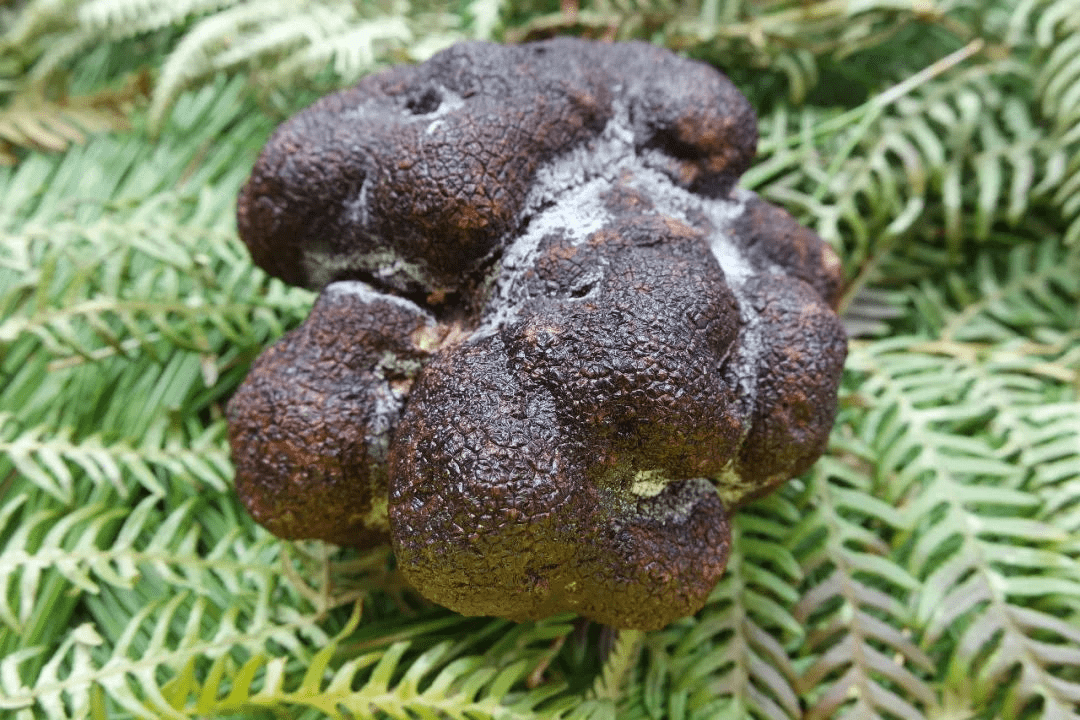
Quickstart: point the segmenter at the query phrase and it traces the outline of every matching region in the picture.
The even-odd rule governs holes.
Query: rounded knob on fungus
[[[387,512],[387,454],[402,405],[416,375],[430,358],[430,347],[444,334],[430,314],[406,300],[376,292],[359,282],[342,281],[328,285],[301,327],[289,333],[260,356],[229,404],[229,436],[236,470],[236,492],[255,519],[283,539],[316,538],[343,545],[374,546],[390,542]]]
[[[726,78],[711,68],[642,43],[606,44],[559,39],[515,47],[476,43],[454,46],[421,65],[386,70],[301,112],[274,133],[239,198],[238,226],[257,263],[288,281],[323,289],[310,318],[261,357],[228,407],[239,494],[258,521],[283,537],[316,537],[351,546],[391,541],[402,573],[422,594],[459,612],[523,619],[569,610],[617,627],[655,628],[700,609],[723,571],[729,548],[729,513],[802,471],[820,455],[832,424],[846,341],[835,311],[841,281],[838,258],[813,232],[734,183],[753,157],[757,128],[752,109]]]

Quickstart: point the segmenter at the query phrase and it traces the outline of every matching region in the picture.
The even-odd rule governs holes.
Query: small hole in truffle
[[[591,293],[596,284],[592,282],[588,282],[572,289],[570,295],[571,298],[578,299],[585,297]]]
[[[406,103],[406,109],[414,115],[425,115],[436,111],[442,103],[442,94],[436,88],[428,88],[420,94],[409,98]]]

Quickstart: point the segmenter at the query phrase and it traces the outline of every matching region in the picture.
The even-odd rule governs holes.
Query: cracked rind
[[[398,567],[428,597],[460,612],[526,619],[568,609],[613,626],[654,629],[700,608],[723,571],[728,546],[727,512],[806,468],[822,452],[835,412],[835,392],[845,353],[844,334],[834,312],[808,283],[764,269],[730,284],[709,238],[722,230],[706,225],[692,227],[657,211],[647,198],[620,184],[594,198],[611,217],[606,226],[583,237],[572,228],[554,229],[548,222],[525,271],[503,274],[519,307],[493,332],[475,334],[451,351],[439,353],[420,377],[399,424],[390,456],[390,516]]]
[[[239,497],[256,520],[280,538],[316,538],[343,545],[377,546],[389,543],[389,527],[386,512],[387,482],[387,456],[392,434],[414,378],[430,357],[429,347],[445,333],[428,313],[404,299],[378,294],[359,282],[339,282],[326,287],[302,326],[286,335],[261,355],[228,405],[229,438],[237,471],[235,485]]]
[[[397,67],[366,77],[354,88],[324,98],[279,127],[263,151],[238,199],[238,229],[258,266],[290,283],[318,288],[335,279],[360,278],[397,292],[469,291],[472,273],[494,257],[514,232],[538,169],[554,158],[597,137],[615,114],[617,101],[625,105],[636,149],[678,184],[702,192],[724,194],[750,163],[757,140],[753,109],[726,78],[704,64],[681,59],[667,51],[642,43],[599,45],[567,38],[523,46],[464,43],[452,47],[420,65]]]
[[[723,571],[729,544],[728,513],[807,468],[823,451],[833,420],[847,340],[834,312],[841,290],[840,261],[822,240],[783,211],[732,185],[753,156],[757,123],[747,103],[719,72],[644,44],[606,45],[563,39],[517,47],[468,44],[449,49],[420,66],[387,70],[306,110],[276,132],[240,196],[238,223],[257,263],[288,281],[318,287],[342,277],[366,280],[329,284],[305,325],[265,353],[228,407],[240,495],[258,520],[282,537],[318,537],[345,545],[373,545],[391,538],[401,571],[424,595],[459,612],[523,619],[569,610],[617,627],[655,628],[700,609]],[[385,374],[389,366],[409,368],[396,381]]]

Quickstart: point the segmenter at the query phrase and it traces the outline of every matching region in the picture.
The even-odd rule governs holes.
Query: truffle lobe
[[[725,358],[740,329],[737,303],[701,233],[667,218],[632,215],[574,245],[557,232],[542,241],[535,272],[525,272],[526,311],[518,322],[439,354],[423,372],[399,426],[391,456],[391,522],[399,568],[427,597],[465,614],[492,614],[516,619],[539,618],[568,608],[615,627],[655,628],[700,608],[723,571],[730,539],[725,510],[711,483],[700,478],[718,474],[732,461],[743,433],[744,418],[734,411],[723,378]],[[583,268],[595,268],[587,289],[580,284]]]
[[[442,290],[470,294],[518,225],[539,168],[598,137],[617,113],[626,113],[640,153],[678,184],[719,195],[727,192],[752,159],[757,136],[754,111],[728,80],[710,67],[643,43],[600,45],[567,37],[524,47],[465,42],[442,51],[421,65],[396,67],[364,78],[353,88],[323,98],[279,127],[263,150],[238,200],[238,228],[257,265],[290,283],[318,289],[332,280],[357,278],[395,292],[420,293]],[[671,78],[683,76],[689,81],[672,84]]]
[[[405,413],[391,455],[391,522],[399,570],[428,598],[464,614],[495,615],[517,620],[534,619],[569,609],[614,627],[658,628],[699,608],[723,572],[728,550],[728,528],[725,512],[710,482],[699,480],[671,483],[653,497],[637,497],[629,492],[630,477],[603,484],[589,474],[596,443],[559,426],[555,401],[548,393],[523,391],[519,379],[498,360],[506,351],[495,336],[459,348],[455,354],[434,359]]]
[[[358,282],[343,282],[327,286],[304,323],[261,354],[228,405],[229,439],[236,471],[236,493],[255,519],[280,538],[316,538],[341,545],[372,547],[389,543],[386,461],[391,437],[410,385],[442,333],[427,313],[399,298],[378,295]]]
[[[726,485],[722,477],[718,482],[718,491],[731,507],[771,492],[779,484],[806,471],[824,451],[836,415],[837,393],[847,349],[845,331],[838,317],[810,285],[789,276],[764,274],[748,281],[748,293],[752,296],[762,325],[761,336],[765,339],[753,423],[739,455],[736,474],[743,482]]]
[[[766,202],[755,194],[743,191],[746,201],[746,210],[732,230],[734,235],[759,265],[775,264],[780,271],[807,284],[835,311],[839,306],[843,284],[842,266],[837,253],[812,230],[799,224],[787,211]]]

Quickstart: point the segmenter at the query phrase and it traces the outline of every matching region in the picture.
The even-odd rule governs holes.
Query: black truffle
[[[655,628],[700,609],[727,562],[730,511],[806,469],[822,452],[832,424],[846,341],[835,312],[841,281],[837,256],[812,232],[734,183],[751,161],[756,141],[755,116],[743,96],[716,70],[642,43],[608,45],[561,39],[514,47],[478,43],[455,46],[420,66],[394,68],[317,103],[282,126],[266,147],[238,201],[239,228],[257,263],[287,281],[323,289],[307,323],[265,353],[228,407],[238,491],[255,518],[282,537],[316,537],[351,546],[392,541],[401,572],[426,596],[460,612],[523,619],[569,610],[617,627]]]

